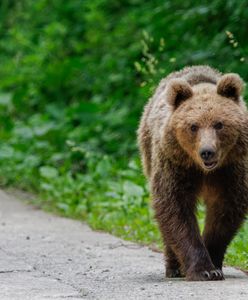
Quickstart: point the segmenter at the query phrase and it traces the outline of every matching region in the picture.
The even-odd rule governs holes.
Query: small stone
[[[103,272],[102,273],[106,272],[110,272],[110,270],[109,269],[105,269],[101,271]]]
[[[89,291],[83,288],[79,290],[81,291],[80,292],[81,296],[86,297],[84,296],[88,296],[89,292]]]

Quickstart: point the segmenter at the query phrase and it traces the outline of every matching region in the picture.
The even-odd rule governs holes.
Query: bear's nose
[[[207,161],[213,158],[215,154],[215,151],[213,149],[209,149],[205,148],[204,150],[203,148],[200,152],[200,155],[203,160],[206,161]]]

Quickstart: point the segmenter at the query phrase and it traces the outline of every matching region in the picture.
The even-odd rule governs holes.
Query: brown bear
[[[247,180],[248,170],[247,158],[248,142],[248,113],[242,96],[243,82],[239,75],[232,73],[222,75],[219,71],[213,69],[208,66],[191,66],[177,72],[172,73],[161,81],[155,93],[146,106],[141,120],[138,132],[138,140],[145,174],[149,179],[156,218],[158,222],[165,247],[166,269],[166,277],[173,277],[186,276],[186,280],[223,280],[222,266],[225,252],[227,247],[244,220],[248,209],[248,184]],[[205,229],[201,237],[195,213],[198,198],[205,200],[206,209]]]

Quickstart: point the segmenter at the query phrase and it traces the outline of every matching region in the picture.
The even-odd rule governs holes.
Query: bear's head
[[[233,157],[243,155],[248,145],[247,136],[248,132],[247,123],[248,125],[247,111],[241,96],[243,85],[242,79],[236,74],[230,73],[222,76],[216,84],[206,83],[202,83],[192,86],[183,79],[173,79],[169,81],[166,91],[166,98],[172,110],[172,113],[169,126],[179,146],[190,160],[205,172],[210,172],[226,164],[231,160],[233,161]]]

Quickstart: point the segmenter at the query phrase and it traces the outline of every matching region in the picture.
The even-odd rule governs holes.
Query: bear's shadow
[[[136,278],[140,281],[146,283],[151,283],[155,284],[157,283],[159,284],[165,282],[163,283],[170,282],[187,282],[185,279],[185,277],[177,278],[165,278],[163,274],[156,273],[152,274],[150,273],[145,275],[137,276],[140,278]],[[224,274],[226,281],[227,279],[238,280],[243,279],[245,278],[241,275],[233,274]],[[215,281],[213,282],[217,282],[219,281]]]

